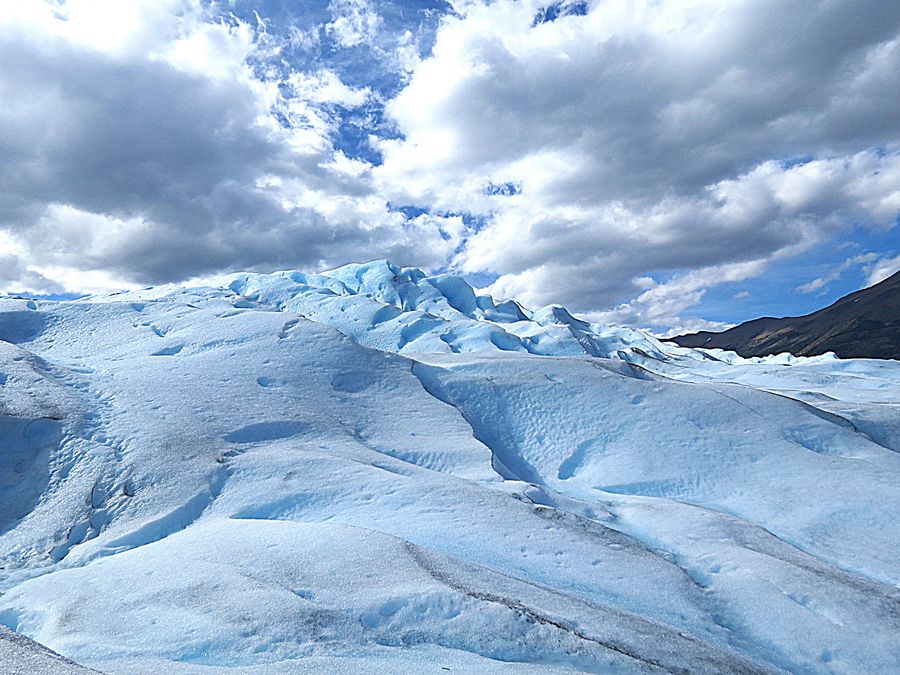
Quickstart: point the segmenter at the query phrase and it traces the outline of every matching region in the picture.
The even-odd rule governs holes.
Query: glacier
[[[321,273],[231,274],[194,288],[171,285],[65,301],[0,298],[0,662],[11,672],[83,672],[75,664],[109,673],[470,672],[875,673],[900,669],[900,362],[781,355],[745,360],[730,352],[682,348],[630,327],[590,324],[556,305],[535,311],[478,293],[462,279],[376,261]]]

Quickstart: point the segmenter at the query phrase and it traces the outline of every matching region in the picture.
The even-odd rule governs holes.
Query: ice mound
[[[199,288],[162,287],[63,302],[0,298],[0,623],[84,665],[108,672],[504,672],[858,673],[898,671],[900,456],[900,362],[822,358],[741,359],[730,353],[672,347],[635,328],[589,324],[556,305],[533,311],[478,294],[463,280],[377,262],[320,273],[238,274]],[[15,637],[0,630],[0,662]]]
[[[476,294],[473,288],[461,278],[448,275],[430,276],[415,268],[401,268],[386,260],[363,264],[353,264],[320,274],[289,272],[270,275],[238,275],[224,281],[228,288],[249,301],[287,311],[296,312],[337,329],[365,346],[400,353],[448,353],[490,351],[509,351],[551,356],[587,355],[605,357],[637,349],[663,359],[667,351],[676,350],[643,333],[620,327],[595,327],[573,317],[562,307],[553,306],[531,313],[513,301],[498,302],[489,296]]]

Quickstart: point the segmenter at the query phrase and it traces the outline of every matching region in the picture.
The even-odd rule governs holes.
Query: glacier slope
[[[97,672],[83,668],[19,634],[15,633],[4,626],[0,624],[0,663],[3,667],[4,675],[87,675]]]
[[[0,430],[6,518],[0,525],[0,622],[86,665],[110,672],[235,670],[260,672],[360,667],[387,672],[493,671],[505,665],[591,672],[888,672],[900,665],[897,546],[898,468],[897,440],[900,367],[887,361],[748,359],[670,346],[632,329],[587,325],[556,306],[536,312],[476,295],[464,282],[378,262],[319,274],[235,275],[208,289],[159,288],[69,302],[0,301]]]

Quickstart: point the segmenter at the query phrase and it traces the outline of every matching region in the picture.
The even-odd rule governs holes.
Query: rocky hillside
[[[865,358],[900,359],[900,271],[878,284],[843,297],[828,307],[805,316],[778,318],[765,317],[746,322],[724,332],[702,332],[671,338],[673,342],[686,347],[717,348],[736,352],[743,357],[760,356],[788,352],[797,356],[809,356],[832,352],[843,358]]]

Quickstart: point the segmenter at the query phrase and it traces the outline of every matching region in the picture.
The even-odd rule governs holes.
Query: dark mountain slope
[[[842,358],[867,358],[900,359],[900,272],[877,284],[843,297],[830,306],[805,316],[778,318],[765,317],[746,322],[724,332],[703,332],[675,337],[670,340],[682,346],[716,348],[735,351],[742,356],[758,356],[786,352],[801,356],[810,356],[832,351]]]

